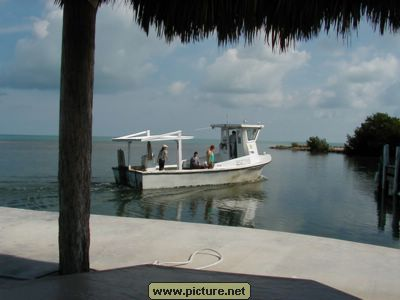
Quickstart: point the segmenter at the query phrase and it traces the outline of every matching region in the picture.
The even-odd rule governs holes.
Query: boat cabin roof
[[[113,141],[128,142],[137,141],[142,142],[163,141],[167,141],[171,140],[175,141],[193,139],[193,136],[186,136],[182,135],[182,131],[180,130],[172,132],[165,133],[163,134],[151,135],[150,130],[140,132],[118,137],[112,139]]]
[[[227,129],[232,129],[249,128],[253,128],[260,129],[264,127],[264,125],[260,124],[255,124],[257,125],[251,124],[212,124],[211,127],[212,129],[216,128]]]
[[[116,137],[111,140],[121,142],[129,142],[136,141],[141,142],[164,141],[175,141],[193,139],[193,136],[188,136],[182,135],[182,130],[175,131],[161,134],[151,135],[150,130],[141,131],[141,132],[125,135],[120,137]],[[212,124],[210,125],[212,129],[216,128],[227,129],[229,130],[234,129],[244,129],[249,128],[260,129],[265,126],[261,124],[249,124],[243,123],[245,124]]]

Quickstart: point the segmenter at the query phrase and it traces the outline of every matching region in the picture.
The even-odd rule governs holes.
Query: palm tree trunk
[[[60,107],[59,148],[59,171],[58,175],[59,183],[59,270],[61,274],[65,274],[89,271],[89,257],[90,231],[89,227],[90,207],[91,162],[92,140],[92,112],[94,67],[96,8],[88,1],[77,0],[79,1],[64,1],[61,70]]]

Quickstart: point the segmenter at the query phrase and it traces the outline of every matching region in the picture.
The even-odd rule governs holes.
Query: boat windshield
[[[256,140],[258,133],[259,129],[255,128],[248,128],[247,131],[247,136],[249,141],[251,141]]]

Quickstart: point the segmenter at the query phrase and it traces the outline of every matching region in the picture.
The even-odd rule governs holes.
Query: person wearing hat
[[[164,170],[165,162],[168,158],[168,152],[167,150],[168,146],[164,144],[159,152],[158,157],[159,171],[160,171]]]

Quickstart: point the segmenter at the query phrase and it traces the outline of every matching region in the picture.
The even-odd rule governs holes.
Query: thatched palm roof
[[[169,41],[178,36],[183,43],[201,40],[215,33],[220,44],[235,43],[242,36],[248,44],[258,35],[263,35],[273,46],[284,50],[297,40],[307,40],[315,36],[322,31],[336,30],[337,34],[346,37],[352,29],[357,28],[363,16],[370,24],[382,34],[387,31],[396,32],[400,26],[400,0],[252,0],[122,0],[134,10],[135,19],[147,34],[151,26],[155,27],[159,36]],[[100,4],[117,2],[115,0],[88,0]],[[56,0],[57,3],[62,5],[66,0]]]

